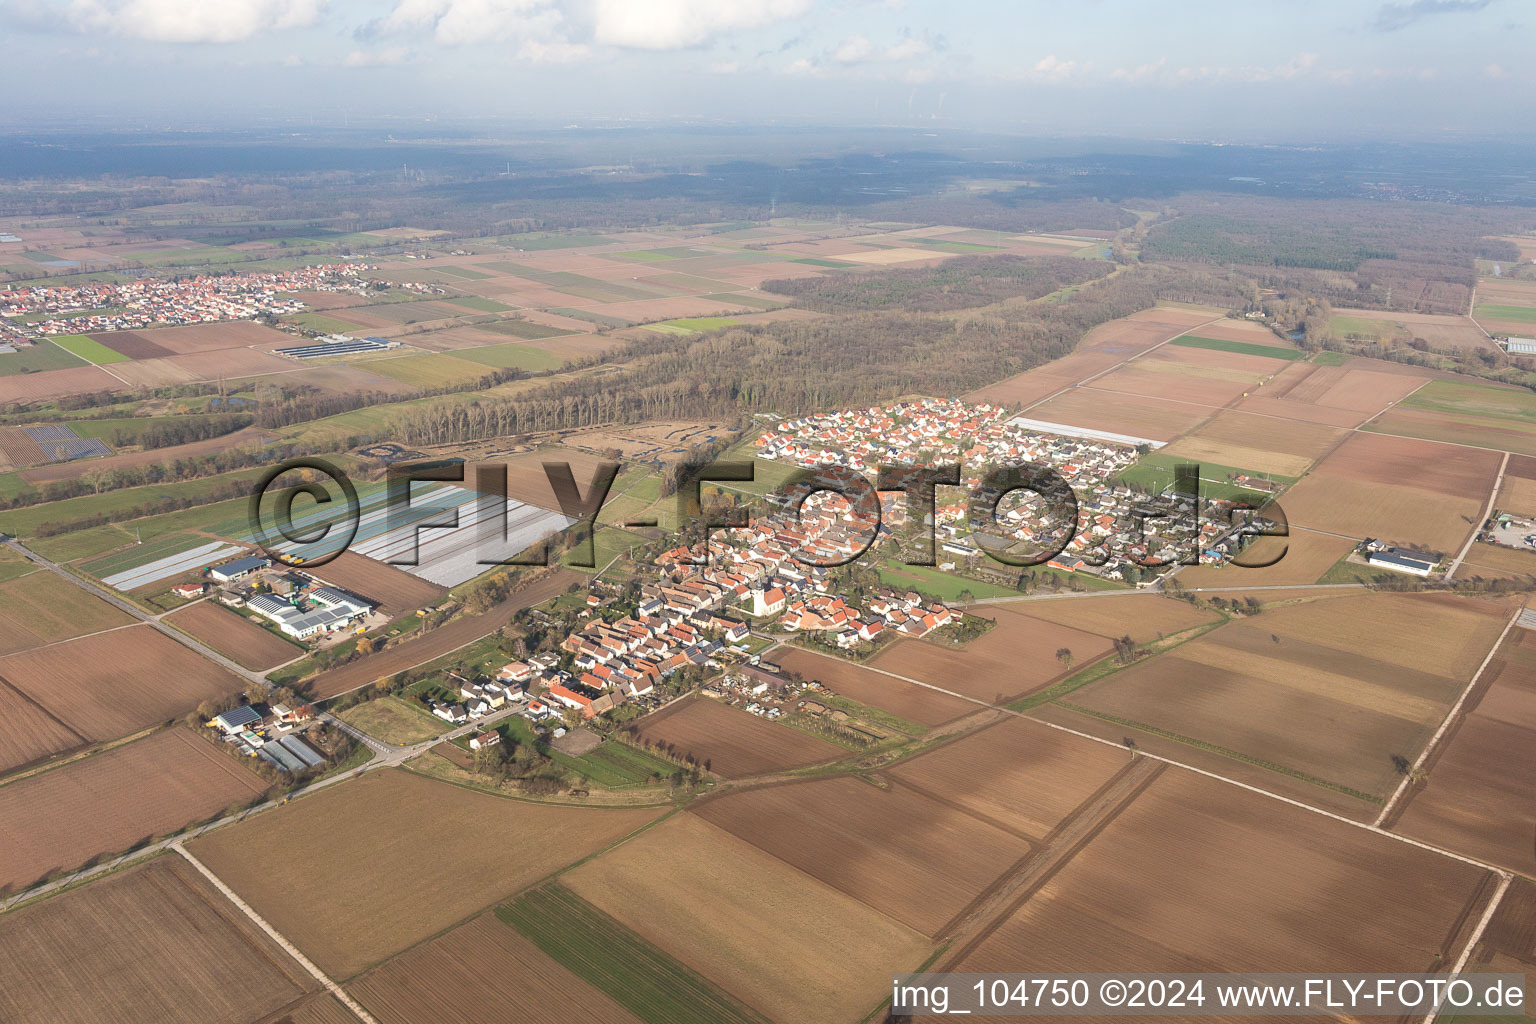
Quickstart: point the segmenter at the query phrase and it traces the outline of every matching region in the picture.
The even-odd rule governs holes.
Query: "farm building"
[[[1517,337],[1511,336],[1505,340],[1505,350],[1511,354],[1531,355],[1536,354],[1536,338]]]
[[[297,639],[304,639],[322,632],[334,632],[345,628],[354,621],[370,613],[375,608],[372,604],[333,588],[320,588],[310,595],[311,602],[318,607],[304,613],[287,600],[266,594],[259,595],[246,602],[249,609],[275,622],[284,633]]]
[[[240,579],[253,572],[271,565],[271,561],[265,557],[257,556],[247,556],[210,569],[209,573],[212,578],[219,582],[229,582]]]
[[[1379,551],[1373,551],[1366,556],[1369,564],[1415,575],[1427,577],[1438,564],[1440,560],[1437,556],[1407,548],[1390,547]]]
[[[217,715],[212,722],[227,735],[236,734],[261,721],[262,717],[255,709],[248,705],[243,705]]]

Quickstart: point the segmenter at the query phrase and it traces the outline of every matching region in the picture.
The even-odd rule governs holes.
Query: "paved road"
[[[223,882],[216,874],[182,846],[179,842],[174,842],[171,848],[186,860],[254,923],[285,950],[328,991],[360,1020],[367,1024],[377,1024],[376,1020],[369,1014],[336,983]]]
[[[1470,551],[1484,525],[1492,514],[1507,469],[1510,453],[1505,451],[1497,476],[1481,519],[1476,523],[1470,536],[1448,569],[1444,578],[1446,582],[1450,582]]]
[[[73,574],[62,567],[31,550],[12,538],[6,538],[4,544],[37,565],[52,572],[71,583],[154,628],[174,640],[248,682],[267,685],[263,676],[250,671],[161,621],[159,616],[148,613],[132,603],[121,598],[112,591]]]

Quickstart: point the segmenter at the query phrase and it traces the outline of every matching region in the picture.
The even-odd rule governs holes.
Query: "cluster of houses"
[[[258,705],[242,705],[217,715],[207,724],[240,754],[262,759],[281,771],[299,773],[324,764],[327,757],[301,738],[302,732],[314,718],[314,708],[308,704],[293,708],[279,702],[264,711]]]
[[[757,438],[758,457],[817,470],[817,475],[855,474],[870,482],[880,466],[959,464],[961,488],[981,498],[975,507],[967,496],[954,501],[942,490],[934,510],[934,538],[946,560],[941,570],[986,563],[988,551],[1053,551],[1068,539],[1058,556],[1046,563],[1054,569],[1147,583],[1162,565],[1174,565],[1194,555],[1203,563],[1222,564],[1240,549],[1245,539],[1235,534],[1225,514],[1232,502],[1204,499],[1198,520],[1191,501],[1171,493],[1149,496],[1112,482],[1138,459],[1136,447],[1106,439],[1049,433],[1023,423],[998,407],[949,399],[920,399],[787,421]],[[1072,522],[1071,505],[1033,490],[1017,489],[999,504],[1000,491],[987,487],[986,478],[992,469],[1026,465],[1049,466],[1073,489],[1077,521]],[[900,522],[900,507],[888,504],[884,522]]]
[[[365,293],[368,285],[358,275],[375,267],[368,264],[325,264],[287,271],[206,275],[174,280],[144,279],[118,284],[98,280],[66,286],[21,287],[0,291],[0,316],[104,310],[86,315],[40,320],[29,326],[38,335],[66,334],[126,330],[161,325],[178,325],[252,318],[261,313],[282,315],[304,311],[304,303],[281,294],[304,290]]]

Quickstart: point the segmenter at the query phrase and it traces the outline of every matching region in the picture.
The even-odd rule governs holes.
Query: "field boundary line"
[[[1438,728],[1412,765],[1373,824],[1377,828],[1381,828],[1399,799],[1412,782],[1416,773],[1420,771],[1439,742],[1457,719],[1465,702],[1477,686],[1482,675],[1523,611],[1523,607],[1516,609],[1509,619],[1502,633],[1492,646],[1467,685]]]
[[[1454,977],[1462,972],[1501,903],[1513,880],[1513,874],[1499,869],[1500,883],[1457,961],[1450,972],[1450,976]],[[1432,1024],[1440,1014],[1444,1004],[1440,1003],[1423,1018],[1422,1024]]]
[[[1138,749],[1135,755],[1153,759],[1343,823],[1356,828],[1500,875],[1507,874],[1506,870],[1472,857],[1449,850],[1385,829],[1374,823],[1355,819],[1318,807],[1288,796],[1165,756]],[[1118,749],[1125,749],[1123,744],[1002,706],[993,704],[927,683],[870,666],[863,667],[902,681],[946,694],[971,703]],[[840,661],[829,654],[820,656]]]
[[[379,1024],[376,1020],[359,1004],[241,898],[214,873],[179,842],[171,843],[171,848],[185,859],[266,934],[276,942],[364,1024]]]
[[[1022,408],[1016,415],[1021,416],[1038,406],[1080,387],[1084,387],[1100,377],[1122,368],[1133,361],[1147,355],[1181,337],[1188,335],[1194,331],[1226,319],[1225,314],[1188,328],[1162,341],[1157,343],[1079,381],[1068,385]],[[1088,332],[1084,332],[1074,347],[1072,354],[1076,354]],[[1148,309],[1156,309],[1155,305]]]
[[[1445,574],[1444,581],[1450,582],[1471,550],[1485,524],[1492,515],[1505,477],[1511,452],[1505,451],[1482,516],[1474,525],[1469,537]]]

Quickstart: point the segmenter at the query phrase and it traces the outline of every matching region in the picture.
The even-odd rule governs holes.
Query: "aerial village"
[[[367,293],[371,285],[359,275],[376,267],[365,263],[337,263],[304,267],[295,270],[205,275],[168,279],[147,278],[123,283],[88,281],[73,285],[20,287],[0,291],[0,317],[20,317],[31,322],[0,320],[0,328],[14,342],[40,336],[131,330],[154,325],[181,325],[253,318],[260,314],[279,316],[305,311],[306,305],[292,294],[298,291]]]

